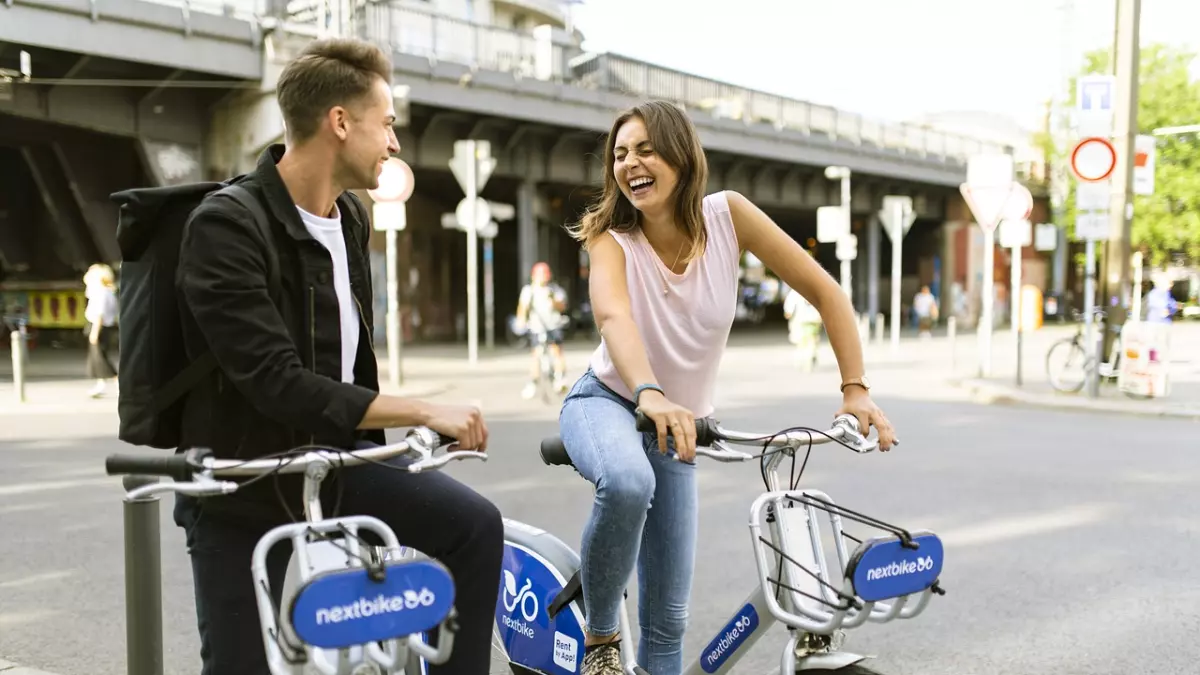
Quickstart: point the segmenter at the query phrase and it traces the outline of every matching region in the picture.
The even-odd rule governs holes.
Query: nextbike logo
[[[373,599],[362,597],[348,605],[317,609],[315,615],[316,625],[336,624],[344,621],[368,618],[373,616],[430,606],[437,600],[435,594],[427,588],[423,588],[419,591],[407,590],[401,595],[388,596],[381,593]]]
[[[538,615],[539,609],[538,599],[532,590],[532,580],[527,578],[518,592],[516,577],[509,570],[503,569],[504,589],[502,596],[502,601],[506,611],[513,613],[519,608],[521,615],[525,621],[521,621],[507,615],[501,618],[505,626],[530,639],[534,638],[535,630],[524,622],[534,622]]]
[[[716,638],[706,647],[701,665],[705,672],[712,673],[717,671],[733,652],[737,650],[759,625],[757,612],[752,604],[746,604],[731,623],[727,625],[720,635]]]
[[[886,565],[868,569],[867,576],[868,581],[913,574],[934,568],[934,562],[932,556],[925,556],[910,560],[894,561]]]

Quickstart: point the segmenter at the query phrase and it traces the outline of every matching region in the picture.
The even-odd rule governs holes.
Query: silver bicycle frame
[[[865,656],[839,650],[845,629],[856,627],[868,621],[882,623],[898,618],[909,619],[922,613],[934,591],[924,590],[915,605],[908,605],[911,595],[888,602],[864,603],[863,609],[830,609],[827,604],[805,597],[804,593],[821,598],[837,607],[844,605],[832,588],[854,595],[848,579],[833,578],[822,544],[821,511],[813,504],[793,503],[797,499],[817,500],[833,505],[827,494],[814,490],[781,490],[780,463],[799,448],[842,441],[859,453],[871,452],[876,445],[857,436],[855,426],[847,422],[826,433],[792,432],[775,436],[764,445],[778,450],[766,462],[767,490],[751,504],[749,526],[759,582],[704,651],[684,669],[684,675],[727,675],[777,621],[788,627],[789,637],[780,653],[779,673],[789,675],[799,671],[836,669],[862,661]],[[697,454],[725,462],[744,461],[754,456],[728,449],[728,444],[763,445],[762,436],[719,429],[719,435],[727,440],[715,443],[712,448],[697,448]],[[848,564],[850,556],[843,541],[841,519],[835,512],[826,511],[838,558],[838,577]],[[637,675],[634,640],[621,640],[621,655],[626,675]],[[621,635],[629,636],[631,630],[627,604],[623,597],[619,610]],[[759,540],[765,529],[781,555]],[[577,561],[572,569],[559,569],[568,578],[578,567]],[[506,540],[517,540],[514,534],[506,527]],[[777,580],[794,590],[774,587]],[[815,571],[819,581],[799,566]],[[772,574],[772,569],[783,570],[777,579]],[[768,512],[776,516],[766,523]],[[522,536],[521,543],[531,546]]]

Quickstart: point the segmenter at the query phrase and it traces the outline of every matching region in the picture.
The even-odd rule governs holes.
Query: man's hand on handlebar
[[[480,409],[474,406],[448,405],[432,405],[425,425],[447,438],[457,439],[456,444],[460,450],[487,451],[488,431]]]
[[[878,445],[881,452],[885,452],[891,449],[892,445],[897,441],[893,427],[882,411],[871,398],[868,391],[856,385],[851,385],[845,388],[843,404],[836,415],[848,414],[856,418],[860,432],[864,437],[869,434],[870,427],[874,426],[878,433]]]
[[[652,390],[645,390],[639,398],[638,409],[655,422],[660,453],[666,454],[668,433],[674,437],[676,454],[681,461],[690,462],[694,461],[696,452],[696,427],[694,415],[690,410],[672,402],[659,392]]]

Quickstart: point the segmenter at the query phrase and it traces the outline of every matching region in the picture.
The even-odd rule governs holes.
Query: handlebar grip
[[[141,475],[164,476],[176,481],[185,482],[191,480],[193,474],[204,467],[199,461],[200,455],[190,451],[166,456],[145,456],[116,454],[108,456],[104,462],[107,475]]]
[[[717,422],[709,418],[697,418],[695,422],[697,438],[696,442],[697,446],[705,447],[710,446],[717,440],[719,440],[717,432]],[[636,429],[641,432],[655,432],[657,428],[656,423],[650,418],[639,410],[636,414]],[[667,435],[672,435],[669,429]]]

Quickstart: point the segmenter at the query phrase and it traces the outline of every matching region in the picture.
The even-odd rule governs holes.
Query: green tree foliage
[[[1174,254],[1181,254],[1193,262],[1200,261],[1200,132],[1157,137],[1154,195],[1135,195],[1132,241],[1133,250],[1141,250],[1151,265],[1160,266]],[[1148,134],[1157,128],[1200,124],[1200,77],[1192,65],[1198,57],[1197,53],[1160,44],[1144,46],[1140,55],[1137,128],[1141,134]],[[1086,54],[1080,75],[1110,73],[1110,51],[1103,49]],[[1073,236],[1075,215],[1074,182],[1073,176],[1063,212],[1069,235]],[[1037,140],[1053,160],[1068,155],[1072,147],[1055,147],[1049,136],[1042,133]],[[1071,78],[1066,93],[1070,109],[1075,105],[1077,76]]]

